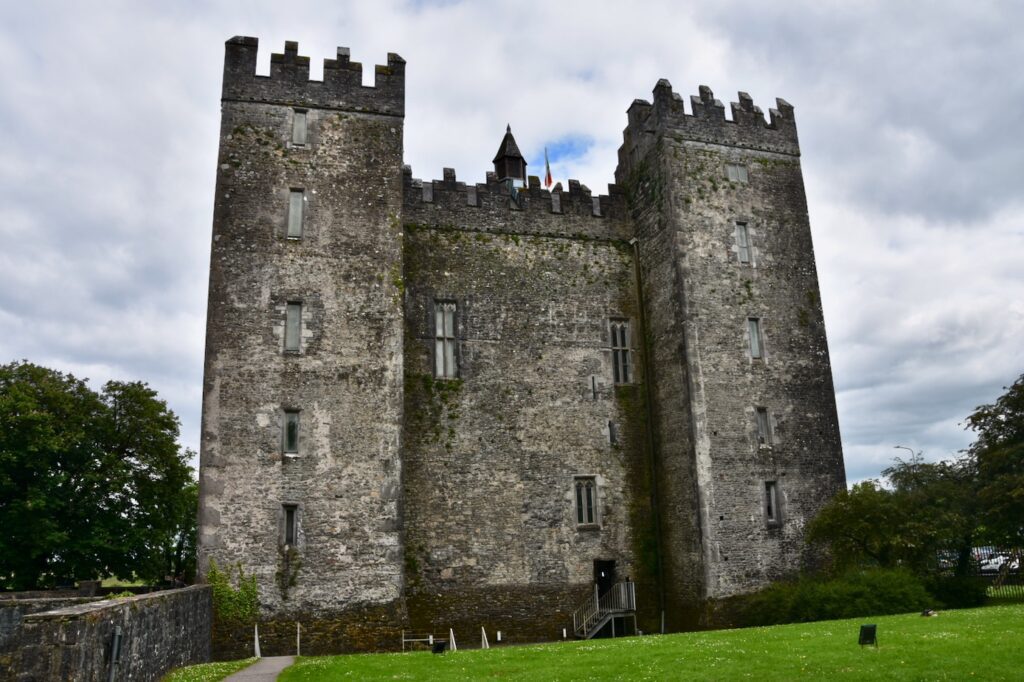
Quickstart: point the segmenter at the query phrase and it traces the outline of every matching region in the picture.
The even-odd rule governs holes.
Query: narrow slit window
[[[775,481],[769,481],[765,483],[765,513],[766,519],[769,524],[773,524],[778,523],[779,517],[777,486]]]
[[[299,448],[299,411],[295,410],[286,410],[284,414],[282,440],[282,449],[285,454],[298,454]]]
[[[735,237],[737,249],[737,255],[739,263],[751,263],[751,258],[750,237],[748,227],[746,223],[738,222],[735,227]]]
[[[624,320],[611,320],[609,326],[613,365],[613,378],[615,384],[625,384],[631,382],[631,369],[629,341],[629,322]]]
[[[763,358],[763,343],[761,331],[760,318],[748,318],[748,328],[749,340],[750,358]]]
[[[284,505],[284,544],[287,546],[295,546],[297,538],[297,505]]]
[[[301,189],[292,189],[290,193],[287,232],[287,237],[293,239],[301,238],[303,231],[303,218],[305,198],[305,192]]]
[[[453,378],[457,377],[455,323],[456,303],[452,301],[437,301],[435,305],[435,376],[442,378]]]
[[[618,429],[615,422],[609,420],[607,423],[608,426],[609,442],[610,445],[617,445],[619,441],[618,434]]]
[[[307,142],[307,112],[304,110],[294,110],[293,116],[292,143],[295,145],[305,145]]]
[[[592,525],[597,523],[596,518],[596,510],[597,498],[596,481],[594,477],[577,477],[575,480],[575,496],[577,525]]]
[[[300,351],[302,319],[302,306],[301,302],[288,302],[286,308],[285,335],[285,351],[292,352],[296,352]]]
[[[760,446],[768,446],[772,445],[772,437],[769,416],[767,408],[759,407],[756,410],[757,432],[758,442]]]

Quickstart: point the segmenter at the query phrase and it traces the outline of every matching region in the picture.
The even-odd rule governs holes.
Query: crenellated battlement
[[[315,108],[337,109],[400,116],[404,116],[404,93],[405,61],[397,54],[389,53],[387,66],[375,66],[375,84],[371,87],[362,85],[363,64],[351,61],[349,48],[339,47],[335,59],[324,59],[323,81],[310,80],[310,57],[298,55],[298,42],[286,41],[284,53],[272,53],[269,76],[256,76],[258,38],[237,36],[226,41],[222,99],[228,101],[249,101]]]
[[[427,181],[412,177],[410,166],[404,166],[406,203],[416,202],[454,204],[472,207],[502,206],[513,211],[541,212],[595,217],[600,218],[616,214],[619,209],[624,207],[622,193],[616,184],[608,185],[608,194],[595,196],[587,186],[574,179],[568,179],[568,190],[563,189],[561,183],[557,183],[552,190],[542,189],[539,176],[529,176],[526,188],[517,188],[513,194],[507,182],[499,181],[494,172],[487,172],[485,182],[472,185],[456,180],[455,169],[443,168],[443,179]]]
[[[591,237],[626,238],[628,234],[625,195],[617,185],[608,185],[608,194],[594,195],[589,188],[574,179],[569,180],[565,190],[559,182],[551,191],[542,188],[538,176],[529,176],[526,187],[511,191],[508,182],[499,181],[495,173],[488,172],[484,183],[468,184],[457,180],[454,168],[443,169],[443,179],[426,181],[413,177],[410,166],[404,166],[404,204],[407,216],[413,222],[460,225],[464,223],[467,228],[486,224],[488,219],[480,220],[486,215],[500,220],[504,231],[542,234],[584,234]]]
[[[628,123],[624,133],[624,141],[619,150],[619,170],[630,168],[660,133],[669,134],[679,139],[794,155],[799,155],[799,147],[793,107],[783,99],[776,98],[776,108],[769,108],[769,121],[765,119],[763,111],[746,92],[738,92],[738,102],[730,103],[731,119],[726,117],[724,104],[716,98],[709,86],[701,85],[697,94],[690,97],[690,113],[686,112],[683,98],[673,90],[668,80],[660,79],[653,90],[653,103],[640,99],[634,100],[627,111]]]

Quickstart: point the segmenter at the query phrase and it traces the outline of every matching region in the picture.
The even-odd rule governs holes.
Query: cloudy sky
[[[154,386],[182,419],[182,443],[198,449],[204,328],[223,45],[234,34],[260,38],[259,73],[269,72],[269,53],[296,39],[318,77],[339,44],[365,65],[385,63],[389,50],[407,59],[405,159],[421,179],[441,178],[442,167],[454,167],[460,179],[481,182],[508,122],[536,173],[548,146],[556,179],[577,178],[598,192],[611,183],[627,107],[634,98],[648,98],[658,78],[668,78],[685,99],[705,83],[726,103],[744,89],[765,109],[783,96],[796,110],[849,479],[877,476],[903,444],[933,460],[951,456],[972,440],[960,423],[976,405],[994,400],[1024,369],[1024,39],[1024,4],[1013,2],[764,2],[396,2],[54,2],[35,0],[0,4],[0,350],[0,362],[24,359],[87,377],[98,387],[108,379],[141,379]]]

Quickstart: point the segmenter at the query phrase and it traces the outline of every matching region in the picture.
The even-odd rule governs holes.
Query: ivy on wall
[[[212,589],[214,613],[216,620],[226,623],[244,623],[255,622],[259,611],[259,597],[255,573],[246,576],[240,563],[236,563],[237,578],[232,579],[232,572],[230,567],[224,572],[218,569],[215,561],[211,559],[206,578]]]

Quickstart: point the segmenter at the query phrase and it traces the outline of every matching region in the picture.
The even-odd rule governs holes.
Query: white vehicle
[[[1000,572],[1005,564],[1009,563],[1008,572],[1019,572],[1019,558],[1012,558],[1008,555],[1004,554],[996,554],[980,562],[979,566],[982,573],[995,573]]]

